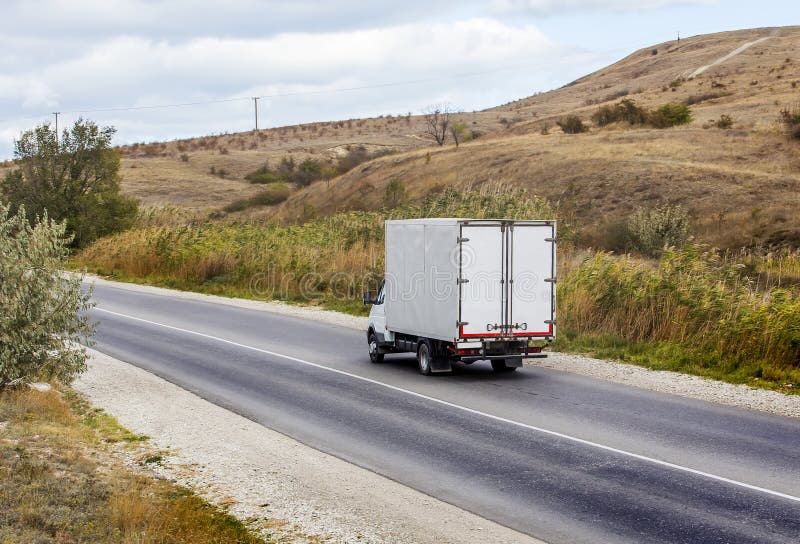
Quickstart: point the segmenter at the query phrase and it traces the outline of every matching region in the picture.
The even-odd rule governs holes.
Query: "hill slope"
[[[800,27],[760,29],[701,36],[640,50],[615,64],[559,89],[491,110],[513,116],[510,127],[461,146],[412,151],[378,159],[325,184],[315,184],[296,193],[269,215],[288,220],[312,209],[323,216],[341,209],[367,209],[382,205],[389,180],[400,181],[410,195],[420,197],[440,186],[480,184],[492,180],[518,185],[555,202],[579,220],[585,243],[600,244],[615,221],[637,206],[663,202],[681,203],[691,210],[696,232],[701,238],[725,247],[786,242],[800,246],[800,145],[786,137],[778,120],[780,110],[800,101]],[[616,125],[592,129],[584,134],[563,134],[554,123],[565,114],[575,114],[588,122],[601,103],[615,104],[623,95],[650,109],[669,102],[692,103],[693,123],[668,129],[638,128]],[[723,114],[733,118],[732,129],[718,129],[711,124]]]

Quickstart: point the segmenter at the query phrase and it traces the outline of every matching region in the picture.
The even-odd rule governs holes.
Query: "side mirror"
[[[376,303],[376,296],[377,296],[376,292],[372,291],[365,291],[363,294],[363,301],[364,305],[372,305]]]

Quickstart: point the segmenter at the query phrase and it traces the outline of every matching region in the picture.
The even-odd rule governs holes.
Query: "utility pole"
[[[60,112],[52,112],[55,117],[55,129],[56,143],[58,143],[59,136],[58,129],[58,117],[60,114]]]
[[[258,131],[258,103],[259,97],[253,97],[254,104],[255,124],[255,131]]]

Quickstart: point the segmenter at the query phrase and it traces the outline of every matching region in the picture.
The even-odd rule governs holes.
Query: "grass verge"
[[[74,392],[40,391],[21,388],[0,393],[0,469],[3,485],[0,489],[0,542],[27,542],[65,544],[76,544],[80,542],[132,544],[226,543],[263,544],[269,542],[257,536],[243,523],[184,488],[168,482],[145,476],[125,466],[110,451],[111,444],[124,445],[143,441],[148,438],[134,434],[120,426],[114,418],[90,406]]]

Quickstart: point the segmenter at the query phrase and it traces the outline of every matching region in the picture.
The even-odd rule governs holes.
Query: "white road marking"
[[[800,503],[800,497],[749,484],[721,476],[605,445],[547,429],[523,423],[477,410],[369,378],[288,355],[236,342],[219,337],[153,321],[101,308],[95,306],[95,310],[176,331],[201,337],[242,348],[285,359],[383,387],[415,397],[493,420],[573,442],[665,467],[726,483],[736,486]]]

